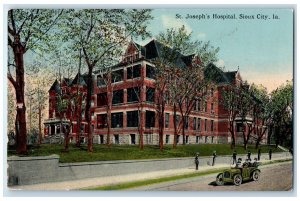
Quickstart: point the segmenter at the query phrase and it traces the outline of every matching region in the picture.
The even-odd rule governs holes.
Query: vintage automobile
[[[260,176],[260,172],[261,172],[258,168],[258,164],[252,165],[254,164],[250,164],[242,167],[233,167],[224,171],[223,172],[218,174],[216,178],[216,184],[219,185],[223,185],[226,183],[232,183],[236,185],[237,186],[241,185],[243,181],[250,181],[248,180],[258,181]]]

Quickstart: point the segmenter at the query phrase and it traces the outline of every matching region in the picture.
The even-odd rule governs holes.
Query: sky
[[[293,9],[272,9],[268,8],[260,9],[243,9],[239,8],[223,9],[210,9],[206,8],[188,9],[184,9],[154,9],[152,13],[154,18],[150,23],[148,28],[154,37],[159,33],[169,28],[178,28],[184,25],[191,34],[194,40],[210,41],[211,45],[220,48],[218,55],[219,61],[215,63],[220,67],[225,67],[225,70],[231,71],[239,69],[242,78],[250,83],[261,84],[265,86],[269,92],[293,78]],[[141,41],[142,45],[146,43],[150,40]],[[188,17],[193,15],[193,19]]]

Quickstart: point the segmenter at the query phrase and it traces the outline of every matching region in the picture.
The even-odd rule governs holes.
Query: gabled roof
[[[83,75],[80,75],[82,74],[78,73],[73,80],[71,84],[71,85],[75,85],[79,84],[81,86],[87,86],[87,85],[85,77],[87,76]]]
[[[135,42],[132,43],[140,50],[142,55],[145,56],[146,50],[147,49],[143,46]]]
[[[173,54],[175,59],[173,62],[177,67],[186,67],[190,65],[192,61],[192,57],[195,55],[191,55],[185,56],[179,52],[174,51],[172,48],[165,45],[156,40],[152,40],[152,41],[145,45],[146,51],[146,59],[153,60],[151,59],[162,58],[165,56],[163,55],[169,55]]]
[[[212,63],[209,63],[204,69],[204,73],[205,79],[211,80],[212,81],[216,83],[216,84],[220,84],[224,83],[231,84],[234,82],[237,71],[235,71],[223,72],[222,70]]]
[[[60,86],[58,81],[57,78],[50,88],[49,91],[52,91],[53,90],[58,93],[60,92]]]

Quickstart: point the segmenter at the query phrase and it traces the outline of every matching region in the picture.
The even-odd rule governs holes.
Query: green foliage
[[[292,148],[293,144],[293,89],[293,84],[291,81],[287,81],[286,84],[281,86],[275,90],[271,92],[271,96],[269,105],[268,106],[269,115],[271,119],[271,123],[270,123],[273,127],[274,128],[273,132],[275,140],[276,145],[286,145]]]
[[[168,28],[166,32],[162,32],[157,36],[157,40],[166,46],[164,48],[162,57],[167,61],[169,61],[167,65],[173,61],[176,61],[179,57],[183,55],[188,56],[186,55],[196,54],[200,59],[203,66],[205,66],[216,61],[217,61],[217,55],[219,51],[219,48],[215,48],[210,45],[210,41],[206,42],[197,40],[192,41],[192,33],[188,33],[184,25],[178,29],[173,28],[169,29]]]

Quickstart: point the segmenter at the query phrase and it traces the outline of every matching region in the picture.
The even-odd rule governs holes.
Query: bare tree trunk
[[[143,137],[144,131],[143,127],[144,117],[142,110],[142,106],[141,109],[139,111],[139,122],[138,127],[140,135],[139,143],[139,147],[142,151],[144,147],[144,141]]]
[[[15,89],[16,95],[17,108],[16,123],[15,121],[16,127],[16,132],[17,152],[18,154],[22,154],[27,153],[27,138],[26,117],[26,109],[24,97],[24,89],[25,85],[24,78],[24,63],[23,58],[25,51],[20,41],[17,41],[14,45],[13,51],[14,53],[14,58],[16,66],[16,81],[13,81],[13,85]],[[18,103],[19,105],[21,107],[18,107]]]
[[[164,127],[164,107],[162,107],[162,110],[160,114],[159,115],[159,145],[161,152],[163,149],[163,137],[164,131],[163,133]]]
[[[235,141],[234,126],[234,122],[232,121],[230,121],[230,126],[229,130],[231,134],[232,139],[231,142],[231,149],[235,148]]]
[[[107,113],[107,146],[110,147],[111,145],[110,137],[111,133],[111,114],[112,98],[112,93],[113,93],[110,88],[110,86],[107,86],[107,107],[106,105]]]
[[[176,106],[174,102],[173,107],[173,117],[174,131],[174,137],[173,148],[176,148],[177,146],[177,136],[178,136],[177,132],[177,128],[176,113]]]
[[[92,145],[93,137],[92,128],[91,119],[90,110],[91,106],[92,90],[92,70],[93,68],[89,66],[88,74],[87,93],[87,98],[85,114],[85,118],[88,124],[88,152],[93,152],[93,143]]]
[[[41,117],[42,113],[41,108],[39,105],[38,112],[38,114],[39,118],[38,116],[39,126],[39,139],[38,144],[41,144],[42,140],[42,132]]]

